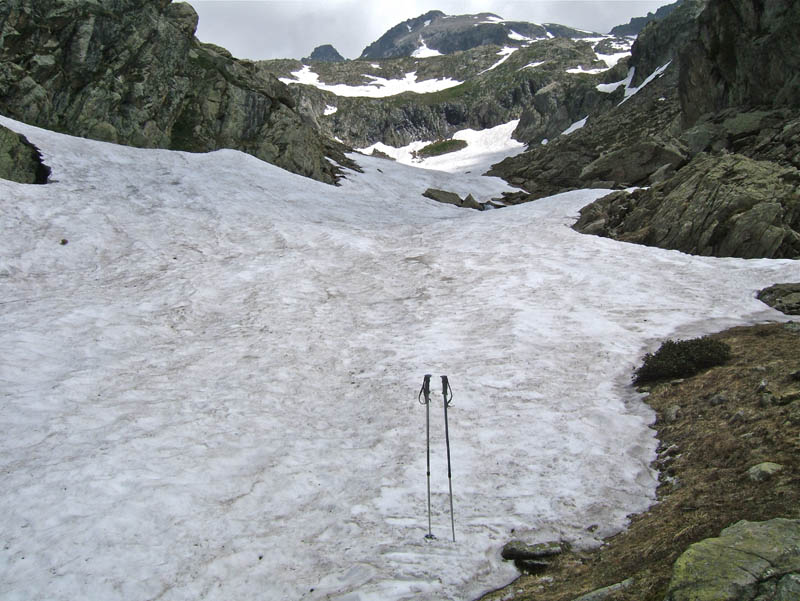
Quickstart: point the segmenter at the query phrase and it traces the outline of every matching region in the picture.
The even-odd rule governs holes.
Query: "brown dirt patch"
[[[656,411],[659,446],[656,466],[660,473],[657,503],[644,514],[633,516],[629,529],[609,539],[598,551],[570,552],[559,556],[544,573],[523,576],[509,586],[484,597],[483,601],[512,600],[569,601],[586,593],[632,578],[634,584],[605,598],[609,601],[663,601],[675,560],[691,544],[705,538],[718,536],[722,529],[740,520],[762,521],[777,517],[800,518],[800,323],[773,323],[732,329],[711,336],[729,343],[733,355],[725,365],[708,369],[693,377],[650,385],[646,402]],[[784,465],[784,470],[765,482],[755,482],[746,474],[749,468],[766,460]]]

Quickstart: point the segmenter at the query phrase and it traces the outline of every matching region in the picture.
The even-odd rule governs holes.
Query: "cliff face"
[[[0,10],[0,112],[26,122],[75,135],[143,147],[156,147],[205,152],[221,148],[239,149],[294,172],[328,182],[335,182],[337,172],[326,157],[346,164],[339,145],[323,138],[297,114],[287,88],[274,77],[259,72],[251,62],[234,60],[224,49],[200,43],[194,36],[198,18],[190,4],[159,0],[79,0],[6,0]]]
[[[800,107],[800,4],[793,0],[711,0],[699,19],[699,32],[694,41],[683,49],[680,58],[680,98],[686,124],[695,124],[701,115],[728,107]]]

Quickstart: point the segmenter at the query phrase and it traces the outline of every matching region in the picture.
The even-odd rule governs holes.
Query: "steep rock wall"
[[[75,135],[143,147],[156,147],[205,152],[221,148],[239,149],[294,172],[332,183],[338,174],[326,157],[345,163],[341,146],[323,138],[295,112],[289,91],[277,79],[259,72],[251,62],[234,60],[226,50],[199,42],[194,36],[198,18],[190,4],[159,0],[8,0],[0,6],[0,112],[29,123]]]

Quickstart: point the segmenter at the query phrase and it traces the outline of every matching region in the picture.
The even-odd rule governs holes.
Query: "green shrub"
[[[677,341],[669,340],[665,341],[655,353],[649,353],[644,356],[643,363],[634,373],[633,382],[638,385],[647,382],[670,378],[678,378],[691,376],[706,368],[723,364],[730,358],[730,347],[723,342],[706,337],[701,337],[693,339]]]
[[[429,144],[416,152],[417,156],[425,158],[441,155],[460,150],[467,147],[467,142],[462,140],[454,139],[440,141]]]

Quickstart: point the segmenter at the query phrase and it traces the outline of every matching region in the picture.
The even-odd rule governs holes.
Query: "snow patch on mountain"
[[[471,172],[483,173],[496,163],[508,157],[513,156],[525,150],[526,145],[513,139],[512,135],[520,120],[514,120],[506,124],[482,130],[463,129],[452,135],[453,139],[465,141],[468,146],[458,151],[435,157],[421,158],[416,154],[432,141],[416,141],[404,147],[394,147],[381,143],[377,143],[358,151],[370,155],[374,149],[382,152],[402,164],[452,173]]]
[[[588,116],[584,118],[575,122],[562,132],[561,135],[568,135],[584,127],[588,119]]]
[[[423,39],[420,39],[420,46],[413,52],[411,56],[415,58],[425,58],[437,56],[442,56],[442,53],[437,50],[428,47]]]
[[[510,58],[511,55],[519,49],[515,47],[504,46],[496,55],[503,57],[488,68],[481,71],[477,74],[479,75],[495,69],[501,65]]]
[[[295,79],[285,78],[279,78],[284,84],[301,84],[310,85],[333,93],[340,96],[355,97],[370,97],[375,98],[392,96],[405,92],[426,93],[440,91],[464,83],[449,78],[430,80],[417,81],[416,72],[406,73],[404,79],[387,79],[367,74],[363,76],[373,80],[370,84],[359,86],[351,86],[343,84],[325,84],[319,81],[319,75],[311,70],[311,66],[305,65],[300,70],[290,73]]]

